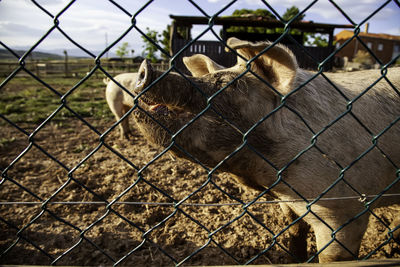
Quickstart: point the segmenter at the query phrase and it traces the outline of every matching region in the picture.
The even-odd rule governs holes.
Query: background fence
[[[121,16],[129,17],[132,23],[121,36],[98,55],[93,54],[63,31],[59,23],[76,1],[70,2],[54,14],[35,1],[30,1],[53,21],[48,30],[22,57],[1,40],[0,45],[15,57],[16,65],[8,65],[8,74],[0,83],[1,108],[0,165],[2,176],[0,183],[0,264],[111,265],[198,265],[284,263],[300,260],[288,249],[290,238],[289,230],[299,222],[283,216],[278,208],[280,201],[268,197],[269,189],[261,193],[239,186],[228,173],[218,173],[218,166],[207,167],[170,156],[167,149],[150,147],[133,125],[134,133],[130,140],[119,140],[118,125],[139,107],[136,103],[122,120],[114,122],[104,99],[103,77],[115,75],[101,58],[131,31],[145,34],[134,19],[150,5],[157,5],[157,1],[149,1],[139,10],[127,10],[115,1],[108,1],[121,11]],[[53,32],[58,32],[92,58],[92,63],[83,67],[86,73],[82,78],[77,76],[67,79],[58,79],[42,74],[38,67],[27,63],[28,56]],[[400,258],[399,244],[393,238],[394,229],[389,227],[390,221],[398,215],[398,211],[385,208],[374,210],[369,207],[370,202],[365,202],[364,213],[371,214],[370,227],[364,237],[359,258]],[[355,22],[333,1],[328,2],[354,26],[354,37],[371,53],[370,49],[358,36],[361,26],[391,2],[400,7],[399,1],[384,1],[362,21]],[[212,31],[214,18],[239,1],[232,1],[215,14],[208,14],[198,2],[188,0],[191,6],[209,19],[208,31]],[[346,43],[321,61],[315,58],[312,51],[301,50],[315,60],[319,75],[324,75],[324,66]],[[321,252],[316,247],[314,237],[309,235],[308,261],[314,261]],[[373,133],[358,120],[375,141],[391,127],[399,124],[400,114],[383,132]],[[267,1],[261,1],[282,23],[282,27],[289,28],[295,18],[286,23]],[[315,201],[338,201],[319,196],[313,202],[300,195],[296,200],[309,205],[309,211]],[[384,155],[396,169],[391,187],[400,181],[399,163]],[[385,65],[377,58],[383,77],[388,68],[398,60],[398,56]],[[197,41],[197,35],[177,55],[201,51],[190,51],[191,44]],[[300,154],[316,147],[314,141],[321,133],[313,132],[312,145]],[[176,57],[172,57],[170,70],[178,71]],[[306,13],[317,1],[312,1],[299,15]],[[355,191],[355,199],[368,197]],[[336,241],[334,236],[340,229],[332,229],[332,242]],[[344,98],[345,103],[354,103],[361,95],[352,100]],[[368,153],[364,151],[351,165]],[[378,192],[374,198],[381,198],[384,192]],[[400,96],[399,88],[393,87],[393,91]],[[302,45],[297,43],[295,51],[302,49]],[[332,125],[348,112],[333,120]],[[220,40],[221,48],[227,45]],[[360,215],[355,215],[354,224]],[[280,108],[286,108],[284,101]],[[343,165],[341,173],[347,170]],[[266,113],[264,119],[271,115]]]
[[[70,78],[71,77],[84,77],[96,66],[92,61],[84,63],[80,62],[68,62],[56,61],[36,60],[34,61],[26,62],[25,67],[34,73],[39,78],[46,76]],[[121,73],[134,72],[139,69],[140,63],[129,63],[122,61],[118,62],[106,62],[102,63],[103,68],[109,73],[114,76]],[[0,76],[6,77],[14,70],[19,67],[19,63],[4,62],[0,62]],[[169,63],[155,63],[154,66],[156,69],[166,71],[169,67]],[[27,76],[30,74],[19,72],[18,76]],[[104,75],[96,72],[94,75]]]

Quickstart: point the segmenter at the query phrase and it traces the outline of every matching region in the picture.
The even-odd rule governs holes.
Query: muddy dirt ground
[[[244,210],[241,205],[231,205],[250,201],[259,196],[257,192],[237,184],[231,176],[225,173],[216,173],[211,176],[201,166],[172,157],[167,153],[160,156],[161,150],[149,145],[137,130],[131,140],[120,140],[118,127],[100,140],[98,134],[77,118],[72,118],[66,125],[49,122],[29,140],[28,136],[3,121],[1,125],[1,139],[9,141],[0,143],[0,167],[2,171],[7,167],[6,178],[0,182],[0,264],[26,264],[45,265],[54,262],[58,265],[111,265],[119,261],[123,265],[146,266],[170,266],[184,261],[184,265],[215,265],[242,264],[252,260],[252,264],[287,263],[296,261],[285,251],[289,237],[287,232],[279,233],[290,223],[283,217],[278,204],[270,203],[254,204]],[[387,230],[382,222],[389,224],[396,211],[388,209],[376,209],[370,219],[370,224],[362,243],[360,258],[375,250],[371,258],[400,258],[400,247],[392,240],[385,244]],[[113,124],[113,119],[99,120],[86,119],[101,135]],[[316,252],[314,237],[309,233],[309,255]],[[39,125],[18,124],[30,134]],[[257,201],[270,201],[265,195]],[[228,204],[206,206],[198,204]],[[174,207],[173,203],[181,204]]]

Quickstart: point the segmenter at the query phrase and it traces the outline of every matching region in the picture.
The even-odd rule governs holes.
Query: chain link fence
[[[395,113],[384,127],[378,130],[354,113],[353,106],[381,81],[386,81],[397,104],[400,96],[399,87],[387,74],[400,56],[395,56],[388,62],[383,62],[360,37],[361,27],[391,3],[400,8],[399,1],[384,1],[361,22],[354,21],[334,0],[328,3],[353,26],[354,35],[338,47],[323,61],[313,61],[319,68],[310,78],[285,95],[278,92],[267,82],[251,70],[250,65],[284,38],[290,38],[291,25],[319,1],[311,1],[299,14],[286,22],[267,0],[261,2],[282,24],[282,36],[248,60],[245,71],[209,97],[199,88],[207,104],[192,119],[176,132],[164,127],[172,141],[164,148],[149,146],[133,123],[133,133],[129,140],[119,140],[118,125],[131,119],[134,112],[145,112],[150,119],[156,119],[140,105],[140,100],[164,79],[156,79],[137,96],[117,81],[120,87],[133,98],[130,109],[114,124],[110,113],[92,116],[102,108],[92,103],[105,107],[104,84],[95,77],[99,75],[116,81],[102,64],[103,57],[132,31],[146,38],[171,60],[171,66],[163,75],[176,72],[186,80],[191,79],[176,67],[176,60],[206,33],[211,32],[221,44],[239,57],[243,58],[215,32],[214,19],[241,2],[231,1],[213,15],[203,9],[200,2],[187,0],[191,7],[210,20],[205,30],[172,56],[144,33],[144,29],[137,25],[137,17],[151,5],[157,5],[157,1],[149,1],[137,10],[129,10],[114,0],[107,1],[132,21],[131,25],[97,56],[63,30],[62,22],[67,12],[79,1],[70,1],[62,10],[52,13],[37,1],[31,0],[33,4],[53,21],[48,30],[22,57],[4,42],[0,43],[19,63],[0,84],[2,99],[1,125],[2,129],[1,144],[0,219],[1,231],[0,262],[4,264],[109,265],[208,265],[284,263],[305,261],[313,262],[331,246],[338,245],[349,253],[347,259],[400,258],[399,242],[394,236],[400,225],[390,225],[400,214],[396,208],[374,208],[374,203],[383,199],[390,199],[399,204],[400,192],[394,192],[400,181],[399,159],[386,150],[384,143],[389,132],[399,131],[400,115]],[[211,166],[199,160],[176,141],[210,110],[218,113],[213,104],[220,95],[229,90],[229,86],[245,75],[252,75],[280,95],[280,101],[271,112],[265,114],[245,130],[238,129],[232,120],[219,113],[220,119],[241,135],[242,142],[220,162]],[[39,78],[26,62],[30,54],[54,32],[61,34],[69,41],[93,59],[93,65],[85,77],[57,82],[50,77]],[[296,151],[284,166],[277,166],[247,139],[265,121],[270,122],[274,114],[284,111],[295,115],[309,131],[310,137],[303,150]],[[379,65],[381,75],[355,96],[348,96],[331,82],[323,67],[353,40],[357,40]],[[345,108],[321,129],[315,128],[306,116],[287,104],[310,83],[322,76],[342,98]],[[304,155],[308,155],[316,150],[322,158],[326,158],[337,167],[334,182],[311,198],[286,180],[286,175],[293,166],[303,163]],[[276,179],[260,192],[240,186],[222,166],[242,150],[247,150],[275,171]],[[360,136],[368,136],[370,143],[363,151],[352,152],[351,162],[344,162],[329,155],[329,149],[323,144],[324,134],[339,124],[344,117],[351,117],[355,128],[363,130]],[[370,196],[358,190],[358,182],[348,178],[359,162],[372,155],[380,155],[391,168],[389,184],[380,185],[378,176],[375,187],[383,189]],[[321,202],[338,203],[340,209],[346,209],[348,199],[359,204],[358,209],[338,228],[331,226],[314,208]],[[359,255],[341,243],[340,235],[351,225],[357,225],[365,215],[370,215],[370,225],[363,238]],[[314,235],[303,232],[308,230],[301,221],[312,216],[323,223],[329,242],[317,247]],[[295,228],[308,242],[306,258],[299,257],[291,244]],[[44,112],[38,119],[30,118],[21,119],[22,111],[40,103],[51,108],[50,114]],[[282,214],[280,210],[286,203],[303,205],[306,211],[291,217]],[[274,197],[274,188],[285,188],[296,195],[296,199],[280,200]],[[344,197],[336,197],[329,194],[343,186],[353,194]],[[191,162],[172,156],[167,152],[175,148],[179,149]],[[389,149],[400,150],[399,142],[394,141]],[[29,87],[28,81],[34,83],[31,91],[21,89]],[[293,43],[301,50],[303,45],[292,39]],[[21,73],[27,74],[28,78],[18,78]],[[29,116],[42,112],[34,109]],[[48,98],[40,98],[39,93],[45,93]],[[86,104],[93,104],[83,111]]]

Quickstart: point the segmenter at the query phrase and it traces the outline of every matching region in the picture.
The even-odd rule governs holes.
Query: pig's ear
[[[212,60],[208,57],[204,55],[200,54],[195,54],[195,55],[188,57],[184,57],[183,60],[184,64],[194,77],[200,77],[206,74],[218,71],[225,68]]]
[[[271,42],[266,42],[252,43],[247,41],[243,41],[236,38],[228,38],[227,45],[236,51],[236,52],[243,57],[238,56],[236,68],[241,69],[246,69],[247,60],[251,60],[254,59],[251,64],[251,70],[256,73],[267,81],[282,94],[287,94],[292,90],[294,81],[295,81],[298,65],[295,57],[291,51],[283,45],[277,44],[262,54],[263,50],[271,45]]]

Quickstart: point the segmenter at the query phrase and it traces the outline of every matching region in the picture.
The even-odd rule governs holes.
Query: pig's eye
[[[139,76],[138,81],[140,81],[140,82],[144,80],[145,76],[145,74],[142,70],[142,72],[140,72]]]
[[[142,71],[141,72],[140,71],[136,82],[136,86],[138,87],[143,86],[143,85],[145,78],[145,73],[146,72]]]
[[[224,79],[220,79],[216,81],[216,84],[219,89],[226,87],[231,81],[229,80]],[[224,89],[227,90],[231,88],[233,86],[228,86],[228,87]]]
[[[229,81],[230,80],[225,79],[227,78],[222,77],[218,79],[217,79],[215,83],[216,83],[217,86],[221,88],[225,86],[226,86]]]

